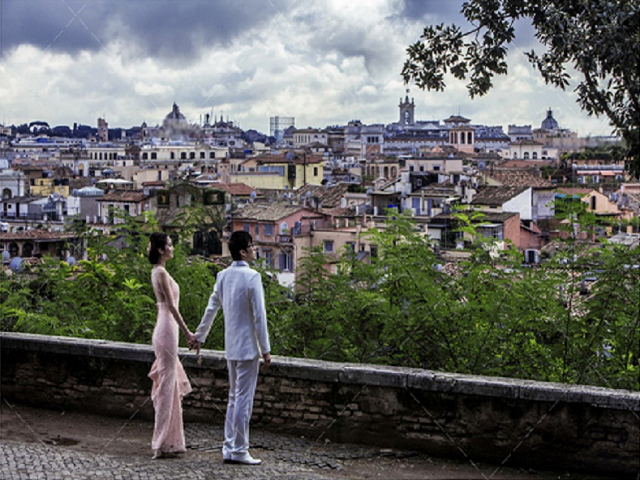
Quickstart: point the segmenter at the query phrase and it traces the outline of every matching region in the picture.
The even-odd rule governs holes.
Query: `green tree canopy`
[[[457,25],[432,25],[425,27],[420,40],[407,48],[408,57],[401,72],[406,83],[413,81],[421,89],[441,91],[445,88],[444,75],[449,73],[459,80],[469,80],[468,91],[471,97],[484,95],[491,89],[493,76],[506,74],[508,46],[516,37],[514,24],[519,19],[528,18],[536,32],[536,37],[547,50],[540,54],[533,51],[526,53],[529,60],[538,70],[546,82],[563,89],[569,85],[569,71],[574,68],[581,76],[576,90],[580,107],[590,115],[605,115],[616,132],[624,139],[627,148],[628,170],[636,177],[640,176],[640,64],[640,0],[615,0],[608,2],[597,0],[582,0],[570,2],[563,0],[534,1],[530,0],[469,0],[463,4],[461,11],[472,27],[466,33]]]

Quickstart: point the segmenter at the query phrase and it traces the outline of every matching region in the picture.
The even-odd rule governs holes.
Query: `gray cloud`
[[[55,125],[77,122],[93,124],[98,116],[106,117],[113,127],[160,123],[175,101],[191,122],[206,113],[222,114],[246,127],[268,132],[268,118],[273,115],[295,116],[298,125],[323,126],[359,118],[366,123],[392,122],[397,118],[397,100],[406,91],[399,75],[407,46],[419,38],[423,25],[464,21],[458,13],[462,0],[255,0],[1,0],[0,120],[8,125],[43,119]],[[425,92],[409,85],[422,119],[441,119],[458,112],[479,124],[537,123],[547,105],[567,118],[566,126],[588,132],[602,131],[602,121],[585,118],[570,93],[547,88],[518,52],[529,48],[523,38],[510,53],[510,77],[496,79],[496,87],[487,97],[470,101],[463,82],[449,80],[446,92]],[[17,46],[31,45],[17,52]]]
[[[141,54],[166,59],[180,57],[189,59],[198,55],[202,48],[218,45],[227,46],[237,36],[244,33],[279,12],[278,8],[286,8],[287,4],[284,0],[271,0],[267,2],[258,0],[187,0],[181,1],[167,0],[2,0],[2,42],[3,54],[22,44],[30,44],[42,49],[47,48],[54,51],[74,54],[84,50],[94,51],[105,47],[115,35],[124,36],[123,40],[136,43]]]
[[[424,26],[431,24],[455,24],[465,31],[465,26],[471,26],[464,17],[461,12],[463,0],[404,0],[404,7],[400,13],[403,17],[413,20],[423,21]],[[534,37],[535,31],[531,25],[530,21],[521,19],[515,22],[516,34],[513,44],[516,48],[529,50],[540,46]]]
[[[436,18],[436,23],[458,21],[463,18],[460,12],[463,1],[445,0],[404,0],[404,4],[399,14],[404,17],[412,19],[419,19]]]

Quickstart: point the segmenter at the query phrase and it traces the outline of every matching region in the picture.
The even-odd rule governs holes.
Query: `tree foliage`
[[[530,62],[535,66],[546,83],[565,89],[568,85],[572,68],[580,74],[581,78],[575,89],[581,108],[591,115],[605,115],[626,144],[629,171],[638,178],[640,173],[640,2],[636,0],[616,0],[608,2],[597,0],[583,0],[572,2],[553,0],[543,2],[528,0],[469,0],[463,4],[461,11],[471,26],[470,31],[464,31],[458,26],[445,24],[426,26],[420,40],[407,48],[408,57],[401,72],[406,83],[413,82],[422,89],[441,91],[445,88],[445,74],[450,74],[458,80],[469,80],[467,87],[471,98],[484,95],[493,87],[493,76],[507,74],[508,45],[516,38],[515,21],[524,18],[528,19],[535,30],[537,39],[546,50],[542,53],[531,51],[526,54]]]
[[[328,255],[320,249],[310,249],[299,267],[298,287],[294,292],[280,285],[269,269],[258,267],[263,276],[272,349],[275,354],[328,360],[395,365],[469,374],[492,375],[639,390],[640,326],[640,249],[609,245],[593,246],[580,240],[581,232],[591,233],[594,219],[582,201],[567,202],[557,207],[570,235],[554,257],[537,268],[524,267],[519,252],[493,248],[494,239],[483,237],[477,227],[483,220],[473,212],[457,212],[462,230],[475,240],[473,254],[463,262],[445,267],[435,253],[432,243],[416,226],[410,217],[390,211],[386,228],[367,231],[366,242],[376,245],[378,254],[368,262],[360,260],[350,248],[337,255]],[[129,218],[116,236],[104,237],[85,233],[90,255],[76,266],[48,258],[31,271],[0,279],[0,312],[3,330],[149,343],[157,314],[145,251],[148,233],[158,228],[152,221],[141,223]],[[184,242],[178,242],[168,269],[181,287],[180,310],[191,329],[198,325],[214,283],[217,267],[189,254]],[[223,322],[217,319],[206,347],[223,349]]]
[[[617,388],[639,389],[638,374],[640,299],[640,269],[636,268],[640,249],[611,246],[592,248],[572,236],[554,258],[538,268],[523,267],[521,255],[511,249],[501,252],[499,260],[489,254],[493,240],[482,237],[475,228],[481,220],[472,211],[469,215],[459,212],[461,229],[477,239],[475,252],[452,272],[444,272],[428,239],[418,232],[410,219],[402,215],[390,221],[386,229],[369,231],[367,241],[377,245],[379,254],[368,263],[357,261],[348,249],[338,258],[324,254],[319,248],[309,251],[300,268],[299,287],[294,298],[284,297],[275,291],[277,282],[267,287],[270,327],[278,332],[272,344],[274,351],[287,355],[327,360],[376,363],[472,374],[493,375],[571,383],[582,383]],[[562,216],[572,220],[566,227],[572,232],[590,231],[592,218],[581,201],[565,204]],[[589,268],[597,271],[597,280],[584,292],[584,278],[591,275]],[[328,264],[335,272],[329,274]]]
[[[27,272],[7,278],[5,272],[0,282],[0,310],[3,330],[116,340],[120,341],[150,343],[156,317],[156,302],[150,280],[151,267],[146,256],[147,237],[159,227],[149,214],[143,222],[127,216],[115,232],[107,236],[78,227],[75,231],[82,239],[87,251],[87,258],[74,265],[47,256]],[[173,259],[168,262],[167,268],[182,287],[180,302],[180,309],[187,324],[194,329],[198,324],[212,288],[217,270],[198,258],[191,258],[185,242],[176,242]],[[222,348],[221,337],[214,337],[213,347]]]

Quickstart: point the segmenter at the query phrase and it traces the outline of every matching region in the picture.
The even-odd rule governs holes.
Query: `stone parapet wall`
[[[417,369],[326,362],[274,356],[271,370],[260,376],[251,425],[289,433],[303,434],[312,439],[365,443],[390,448],[407,448],[428,453],[515,466],[586,471],[637,477],[640,471],[640,393],[583,386],[576,386],[501,378],[453,374]],[[1,396],[8,400],[49,408],[81,410],[115,416],[153,418],[153,408],[149,396],[151,382],[147,375],[154,358],[151,346],[104,341],[8,333],[1,333]],[[204,350],[199,361],[193,353],[181,349],[181,360],[195,389],[184,400],[184,414],[187,421],[223,422],[226,405],[227,385],[226,363],[222,352]]]

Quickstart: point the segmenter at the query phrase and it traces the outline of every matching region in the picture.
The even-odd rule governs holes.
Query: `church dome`
[[[552,114],[552,110],[550,108],[547,113],[547,117],[542,121],[541,128],[547,130],[555,130],[559,128],[557,121],[554,118]]]
[[[165,119],[168,120],[186,120],[184,116],[180,111],[178,105],[174,103],[173,106],[172,111],[166,115]]]

